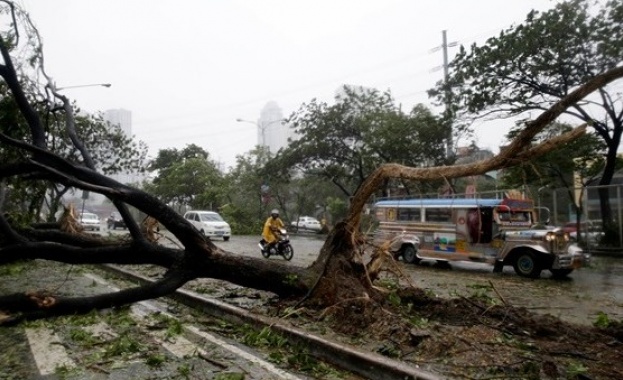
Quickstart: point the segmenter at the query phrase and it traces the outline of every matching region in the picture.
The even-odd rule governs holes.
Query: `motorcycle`
[[[272,255],[281,255],[285,259],[289,261],[293,258],[293,248],[290,243],[289,236],[285,229],[280,229],[278,233],[276,234],[278,239],[276,243],[275,243],[269,247],[267,243],[263,238],[259,243],[259,247],[263,256],[268,259]]]

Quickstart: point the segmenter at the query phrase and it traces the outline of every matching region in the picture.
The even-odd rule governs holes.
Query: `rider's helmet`
[[[271,209],[271,215],[273,218],[277,218],[279,215],[279,211],[277,209],[273,209],[272,211]]]

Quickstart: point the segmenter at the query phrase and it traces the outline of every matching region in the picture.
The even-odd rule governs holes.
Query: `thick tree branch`
[[[29,320],[61,315],[80,313],[85,313],[95,309],[105,309],[168,295],[186,283],[189,279],[183,271],[170,271],[159,281],[134,288],[124,289],[117,292],[85,297],[59,297],[51,294],[39,293],[11,294],[13,295],[0,296],[0,304],[5,312],[12,313],[22,313],[4,324],[14,323],[24,320]]]
[[[96,171],[95,163],[90,153],[76,133],[75,124],[75,119],[71,103],[67,97],[58,93],[55,85],[49,77],[47,86],[55,97],[61,100],[66,117],[65,116],[66,130],[73,144],[81,154],[83,158],[86,167],[90,168],[91,170]]]
[[[181,260],[181,252],[168,249],[162,247],[148,250],[137,244],[120,244],[113,246],[87,247],[73,246],[48,242],[23,242],[14,244],[4,245],[0,250],[0,265],[21,260],[41,259],[72,264],[101,264],[105,263],[126,264],[152,264],[170,268],[176,260]]]
[[[468,165],[449,167],[417,168],[410,168],[395,164],[387,164],[380,167],[368,177],[356,193],[351,204],[346,222],[354,231],[358,229],[362,211],[370,197],[385,178],[398,176],[412,179],[427,180],[442,177],[451,178],[481,174],[494,170],[513,165],[517,163],[518,155],[530,145],[533,139],[544,127],[552,122],[568,108],[594,91],[619,78],[623,77],[623,67],[618,67],[595,77],[557,102],[553,106],[527,125],[505,149],[491,159]]]
[[[38,147],[45,148],[45,133],[38,115],[30,104],[24,92],[20,83],[11,58],[9,53],[9,49],[4,38],[0,37],[0,54],[3,58],[5,64],[0,71],[0,76],[2,76],[10,89],[19,108],[29,125],[31,132],[33,144]],[[14,27],[16,30],[18,24],[14,17]]]
[[[40,164],[41,168],[63,177],[69,183],[83,189],[96,191],[113,199],[122,201],[135,207],[151,215],[161,223],[166,226],[168,230],[176,236],[185,247],[196,247],[191,252],[201,251],[208,254],[214,250],[215,246],[201,237],[190,223],[181,216],[163,204],[156,198],[149,194],[122,184],[108,177],[84,167],[77,166],[70,163],[53,153],[11,138],[0,133],[0,141],[1,141],[37,154],[36,162]]]

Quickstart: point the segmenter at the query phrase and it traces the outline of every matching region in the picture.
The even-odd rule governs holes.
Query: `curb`
[[[613,257],[618,258],[623,258],[623,249],[621,248],[594,248],[587,251],[592,255],[597,256]]]
[[[269,327],[279,333],[306,347],[312,355],[347,370],[369,379],[390,380],[439,380],[440,378],[434,375],[412,367],[404,363],[377,354],[360,351],[353,347],[346,346],[309,333],[299,329],[284,325],[277,320],[253,314],[246,310],[214,299],[205,298],[195,293],[185,290],[179,289],[169,297],[187,306],[201,310],[213,316],[221,318],[233,323],[246,323],[258,327]],[[150,283],[154,281],[140,275],[112,265],[101,265],[103,269],[126,279],[146,283]]]

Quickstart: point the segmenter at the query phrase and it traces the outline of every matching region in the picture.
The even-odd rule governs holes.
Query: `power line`
[[[386,60],[380,63],[369,66],[361,70],[344,75],[337,76],[301,86],[296,87],[254,98],[228,104],[203,108],[198,112],[205,113],[214,110],[221,111],[256,104],[261,102],[265,102],[269,99],[276,98],[303,91],[320,87],[335,82],[344,82],[349,78],[359,75],[381,70],[389,69],[393,66],[407,62],[421,61],[433,52],[437,52],[443,48],[443,42],[442,44],[426,51],[421,51],[417,53],[406,54],[394,59]],[[138,123],[159,123],[189,115],[187,112],[183,114],[174,114],[156,119],[144,119]],[[444,60],[444,64],[431,69],[437,71],[441,69],[447,70],[448,64],[447,55]],[[474,36],[461,40],[465,41],[482,36],[490,31],[480,33]],[[388,81],[407,77],[414,78],[414,75],[407,75],[384,80]],[[420,76],[429,74],[430,70],[428,71],[422,70],[415,75]],[[447,47],[453,47],[458,45],[457,41],[446,45],[446,55],[447,53]],[[496,29],[490,29],[491,32],[502,29],[501,27]],[[165,130],[169,128],[168,125],[160,130]]]

